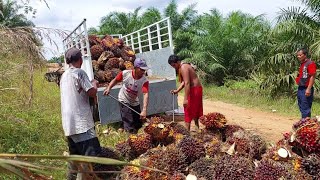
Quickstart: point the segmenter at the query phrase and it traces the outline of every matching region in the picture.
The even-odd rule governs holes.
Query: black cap
[[[65,52],[66,63],[69,64],[75,62],[77,62],[82,56],[81,51],[78,49],[74,47],[69,49],[68,49],[66,53]]]

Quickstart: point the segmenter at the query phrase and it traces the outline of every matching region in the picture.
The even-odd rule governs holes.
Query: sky
[[[151,7],[156,7],[162,11],[171,0],[141,0],[137,1],[131,0],[72,0],[46,0],[49,6],[49,9],[44,2],[40,0],[31,1],[31,5],[37,9],[36,17],[31,19],[37,27],[42,27],[59,29],[72,31],[85,17],[87,20],[87,27],[97,27],[102,17],[113,11],[131,12],[136,8],[140,6],[144,9]],[[201,14],[207,12],[211,9],[216,8],[225,16],[229,14],[230,12],[239,10],[245,13],[251,14],[255,16],[264,14],[267,19],[273,23],[275,23],[275,19],[281,8],[286,8],[292,6],[301,6],[301,4],[293,0],[217,0],[177,0],[178,8],[179,11],[194,3],[197,4],[195,9]],[[52,40],[58,45],[58,49],[47,41],[44,41],[45,51],[46,49],[45,57],[49,59],[54,56],[59,56],[63,52],[62,47],[62,38],[52,35],[51,36]]]

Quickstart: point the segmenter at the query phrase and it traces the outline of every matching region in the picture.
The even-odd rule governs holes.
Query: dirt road
[[[299,119],[292,117],[281,116],[276,113],[270,112],[264,112],[259,110],[240,107],[239,105],[231,104],[219,101],[214,101],[207,99],[203,100],[204,114],[211,112],[218,112],[224,114],[228,120],[228,124],[236,124],[241,126],[248,130],[253,131],[259,134],[269,142],[275,142],[282,138],[282,132],[289,131],[291,130],[292,124]],[[183,97],[179,95],[179,104],[181,107],[182,103]],[[192,123],[192,130],[194,127],[194,123]]]

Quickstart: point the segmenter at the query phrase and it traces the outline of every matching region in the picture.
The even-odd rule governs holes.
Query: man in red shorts
[[[175,68],[179,75],[180,86],[176,90],[172,90],[171,93],[176,94],[184,88],[185,88],[185,93],[183,103],[185,115],[185,123],[186,127],[190,132],[190,125],[192,120],[194,120],[197,127],[199,130],[199,117],[203,115],[202,91],[202,87],[199,79],[194,68],[190,65],[192,64],[182,62],[180,58],[176,55],[171,55],[168,60],[168,63],[174,68]]]

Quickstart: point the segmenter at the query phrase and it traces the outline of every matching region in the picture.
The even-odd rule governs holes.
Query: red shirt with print
[[[309,85],[310,77],[311,76],[315,74],[316,72],[316,65],[312,60],[311,62],[307,67],[308,76],[307,81],[305,85],[307,87]],[[300,80],[301,79],[303,75],[303,71],[305,64],[309,59],[306,60],[302,63],[301,64],[299,69],[299,73],[296,79],[296,84],[300,85],[299,84]]]

